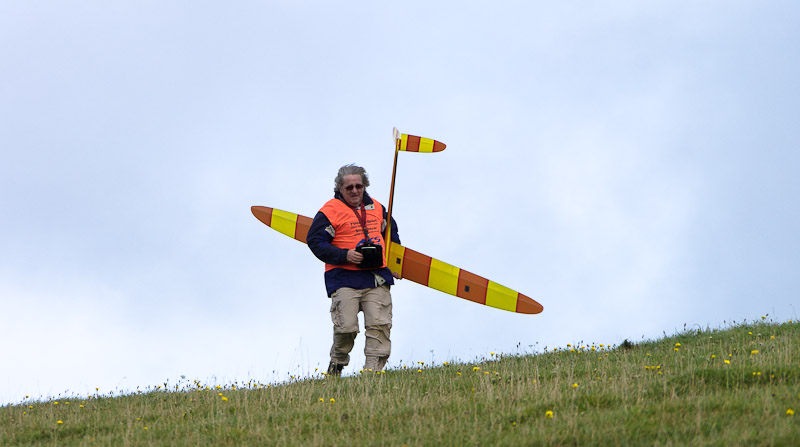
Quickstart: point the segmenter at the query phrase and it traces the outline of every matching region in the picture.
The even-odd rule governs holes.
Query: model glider
[[[389,247],[387,263],[389,268],[403,278],[457,297],[495,308],[523,314],[536,314],[542,312],[543,306],[527,296],[482,277],[415,251],[393,242]],[[303,243],[307,243],[307,234],[313,219],[308,217],[280,210],[262,206],[252,206],[251,211],[257,219],[277,231]]]

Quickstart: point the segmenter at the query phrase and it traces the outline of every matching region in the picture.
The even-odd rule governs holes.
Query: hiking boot
[[[341,374],[343,369],[346,365],[332,362],[329,365],[327,372],[327,375],[332,376],[338,377],[342,375]]]

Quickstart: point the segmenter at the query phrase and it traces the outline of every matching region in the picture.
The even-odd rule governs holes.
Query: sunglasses
[[[358,190],[362,190],[364,187],[364,185],[362,184],[356,184],[354,185],[349,185],[345,187],[345,190],[348,191],[348,192],[353,190],[354,188]]]

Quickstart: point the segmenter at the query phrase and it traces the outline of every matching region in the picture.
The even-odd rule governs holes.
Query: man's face
[[[343,182],[340,188],[340,194],[344,197],[346,202],[352,207],[356,207],[360,205],[363,199],[363,195],[365,188],[362,182],[361,176],[356,174],[357,175],[347,175],[343,177]]]

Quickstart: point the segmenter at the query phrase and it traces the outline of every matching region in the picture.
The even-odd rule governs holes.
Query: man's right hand
[[[349,249],[347,253],[347,262],[355,264],[360,264],[363,260],[363,255],[355,250],[353,249]]]

